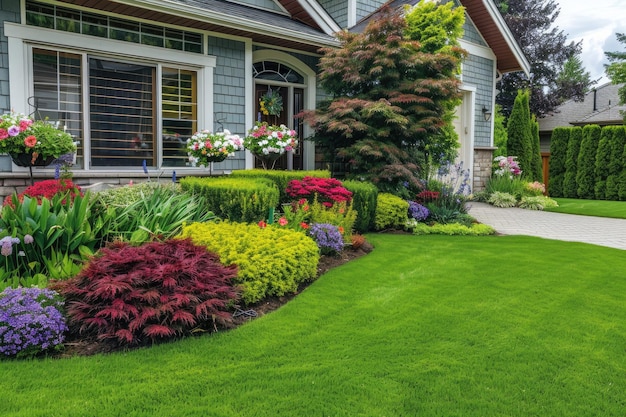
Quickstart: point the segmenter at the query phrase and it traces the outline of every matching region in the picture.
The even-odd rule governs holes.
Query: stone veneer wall
[[[493,152],[496,148],[487,147],[482,148],[475,148],[474,151],[473,183],[472,188],[472,193],[484,190],[488,181],[491,176],[492,168]]]
[[[128,184],[132,181],[134,183],[147,182],[149,177],[142,172],[138,173],[132,171],[115,173],[93,172],[88,173],[84,172],[74,172],[72,180],[74,183],[82,187],[87,187],[92,186],[96,190]],[[0,179],[0,205],[6,196],[24,191],[27,187],[31,185],[31,180],[28,171],[15,173],[3,173]],[[150,172],[150,181],[163,183],[172,181],[172,170],[157,171]],[[54,178],[54,172],[37,172],[34,168],[33,177],[33,182]],[[205,172],[177,172],[177,180],[183,177],[192,176],[209,176],[208,170]],[[231,171],[213,170],[212,176],[225,175]]]

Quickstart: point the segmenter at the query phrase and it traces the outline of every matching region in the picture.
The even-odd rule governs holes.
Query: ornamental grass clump
[[[0,354],[7,356],[29,357],[44,351],[61,346],[64,340],[64,333],[68,330],[62,311],[63,303],[56,292],[50,289],[28,288],[19,288],[15,289],[7,288],[0,295]]]
[[[340,253],[344,247],[344,243],[342,235],[339,230],[338,227],[331,224],[319,223],[313,223],[307,233],[314,239],[318,246],[322,255],[335,255]]]
[[[125,243],[118,243],[101,250],[98,256],[91,260],[82,272],[74,278],[58,284],[59,291],[67,301],[68,322],[72,332],[121,345],[139,345],[161,341],[187,335],[198,330],[206,331],[217,330],[217,325],[225,326],[232,320],[228,310],[238,299],[238,294],[231,281],[237,274],[236,265],[225,266],[220,263],[218,255],[208,252],[205,247],[196,245],[189,239],[175,239],[162,242],[153,242],[136,247]]]

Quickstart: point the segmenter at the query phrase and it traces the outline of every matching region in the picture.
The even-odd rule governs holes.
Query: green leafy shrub
[[[35,285],[45,286],[47,278],[66,279],[78,273],[84,261],[90,257],[98,247],[98,234],[103,224],[92,209],[93,203],[89,195],[83,196],[77,195],[73,201],[58,193],[50,200],[42,198],[40,204],[36,199],[25,196],[22,202],[14,200],[15,208],[8,205],[3,207],[0,219],[0,238],[9,237],[16,239],[16,247],[6,251],[0,259],[0,288]]]
[[[376,214],[378,189],[373,183],[350,180],[343,182],[344,187],[353,193],[352,200],[352,207],[357,213],[356,222],[355,220],[354,227],[355,231],[363,233],[374,229],[374,222]]]
[[[279,199],[280,203],[287,203],[290,201],[290,197],[285,192],[290,181],[295,180],[301,180],[305,177],[330,178],[331,174],[330,171],[324,170],[296,171],[267,170],[261,169],[253,169],[251,170],[236,170],[231,173],[229,177],[236,178],[243,178],[247,179],[254,178],[263,178],[268,179],[275,183],[280,193]]]
[[[490,226],[483,224],[474,224],[470,226],[457,223],[439,224],[435,224],[431,226],[427,225],[427,224],[415,222],[411,228],[413,233],[419,235],[435,234],[454,235],[464,235],[481,236],[494,234],[495,230]]]
[[[514,207],[517,205],[517,200],[515,196],[504,192],[494,191],[489,197],[487,201],[488,203],[497,207],[505,208]]]
[[[153,242],[136,247],[125,243],[117,243],[100,251],[78,276],[59,284],[57,288],[66,300],[68,323],[73,332],[122,345],[140,345],[150,341],[155,342],[189,334],[196,329],[209,330],[217,324],[226,325],[232,317],[227,310],[237,299],[237,291],[230,283],[237,273],[236,266],[222,266],[217,255],[207,252],[206,248],[192,244],[191,239],[176,239],[163,242]]]
[[[542,196],[523,196],[519,204],[520,209],[521,208],[533,210],[542,210],[545,208],[558,207],[558,203],[554,200],[548,197]]]
[[[162,240],[168,239],[180,233],[183,223],[208,221],[215,218],[214,214],[206,209],[207,205],[204,198],[198,195],[193,195],[180,191],[179,187],[157,184],[146,186],[133,185],[121,187],[103,192],[97,193],[96,202],[97,208],[102,214],[103,225],[100,237],[101,241],[108,242],[115,240],[127,241],[136,244],[142,243],[157,239]]]
[[[219,222],[195,223],[183,227],[181,237],[190,237],[196,244],[206,246],[208,250],[218,253],[223,264],[236,264],[239,269],[235,282],[242,288],[242,298],[245,303],[254,303],[272,295],[279,296],[296,291],[300,283],[315,279],[320,255],[317,244],[309,237],[302,233],[290,229],[275,227],[261,227],[257,225],[229,222]]]
[[[387,193],[379,193],[377,197],[377,205],[375,219],[375,230],[394,229],[403,229],[408,219],[408,211],[409,203],[400,197]]]
[[[238,222],[257,222],[267,218],[269,208],[276,208],[279,203],[279,190],[272,181],[262,178],[240,178],[236,177],[216,178],[205,178],[187,177],[180,181],[181,187],[189,193],[204,197],[206,202],[206,211],[210,211],[219,217]]]

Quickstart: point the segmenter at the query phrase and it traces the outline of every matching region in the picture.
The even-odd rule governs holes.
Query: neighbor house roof
[[[580,126],[589,124],[608,125],[621,125],[625,121],[621,112],[626,111],[626,105],[619,105],[618,89],[625,84],[615,84],[607,83],[593,89],[585,95],[583,101],[568,100],[557,108],[554,113],[543,118],[539,119],[539,130],[543,132],[548,132],[553,130],[557,127],[563,127]]]
[[[460,0],[461,5],[465,8],[467,14],[496,56],[497,64],[497,69],[502,73],[522,71],[528,75],[530,71],[530,65],[513,36],[510,30],[492,0]],[[362,32],[370,21],[375,18],[380,11],[377,11],[362,20],[349,30],[351,31]],[[420,0],[392,0],[387,3],[392,8],[401,7],[405,5],[416,5]]]

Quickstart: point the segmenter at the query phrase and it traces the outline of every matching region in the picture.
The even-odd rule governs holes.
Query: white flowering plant
[[[210,162],[221,162],[229,156],[233,156],[235,151],[243,149],[243,140],[237,135],[232,134],[228,130],[213,133],[208,130],[202,130],[191,136],[187,141],[187,150],[189,158],[189,162],[194,166],[209,166]]]
[[[270,125],[265,122],[261,123],[257,122],[254,127],[249,130],[247,135],[244,139],[244,147],[249,150],[254,154],[260,157],[274,155],[281,155],[296,148],[298,144],[296,131],[288,128],[284,125]]]

